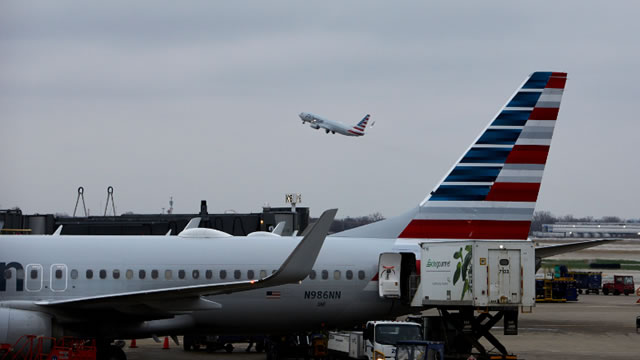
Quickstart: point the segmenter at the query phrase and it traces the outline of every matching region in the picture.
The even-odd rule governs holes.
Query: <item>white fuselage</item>
[[[30,302],[48,300],[76,299],[90,296],[119,294],[135,291],[262,278],[275,271],[299,242],[299,237],[269,237],[185,238],[177,236],[1,236],[0,266],[13,272],[0,293],[0,305],[5,302]],[[298,284],[206,297],[223,306],[219,309],[196,311],[165,320],[148,321],[143,325],[123,324],[121,330],[113,329],[115,337],[139,337],[161,334],[182,334],[196,329],[213,333],[274,332],[318,327],[322,324],[339,326],[358,323],[372,319],[388,318],[402,312],[399,304],[379,298],[376,278],[379,253],[399,250],[394,239],[360,239],[336,237],[327,237],[313,269],[316,274],[315,280],[308,277]],[[12,263],[23,268],[24,288],[19,292],[15,268],[8,266]],[[145,303],[139,315],[151,308],[164,311],[162,303],[151,304]],[[78,321],[72,311],[64,315],[71,322]],[[92,279],[87,279],[87,270],[93,273]],[[144,280],[139,276],[144,270]],[[40,273],[32,272],[40,267]],[[116,309],[126,313],[128,309]],[[207,279],[208,270],[212,276]]]
[[[340,122],[330,120],[315,114],[310,113],[306,112],[301,112],[299,116],[303,123],[309,122],[311,127],[317,129],[323,128],[328,132],[337,133],[348,136],[363,136],[365,133],[359,133],[352,130],[353,126],[348,126]]]

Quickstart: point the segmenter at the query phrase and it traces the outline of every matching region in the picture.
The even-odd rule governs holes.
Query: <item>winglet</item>
[[[294,283],[302,280],[308,276],[314,265],[338,209],[331,209],[325,211],[316,222],[312,225],[310,230],[276,272],[271,276],[265,279],[267,282],[270,278],[275,283],[281,284]],[[272,286],[276,284],[268,284]]]

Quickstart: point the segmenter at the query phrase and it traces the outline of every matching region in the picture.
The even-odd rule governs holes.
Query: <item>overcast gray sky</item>
[[[339,217],[364,215],[379,211],[388,218],[416,205],[424,198],[529,73],[538,70],[567,71],[569,76],[537,207],[559,215],[640,217],[638,100],[640,79],[639,3],[635,1],[436,2],[354,1],[191,1],[111,1],[99,3],[82,1],[1,1],[0,6],[0,208],[19,206],[27,213],[73,212],[77,186],[84,186],[87,205],[95,216],[103,212],[107,186],[114,186],[117,212],[159,213],[173,195],[176,213],[198,212],[200,199],[208,200],[210,213],[233,209],[239,212],[260,211],[263,204],[283,207],[285,192],[299,192],[315,217],[326,208],[339,207]],[[369,112],[377,123],[362,139],[326,134],[301,125],[297,113],[307,111],[352,124]]]

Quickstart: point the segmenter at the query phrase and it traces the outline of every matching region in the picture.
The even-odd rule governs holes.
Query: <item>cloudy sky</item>
[[[424,198],[529,73],[538,70],[567,71],[569,76],[537,208],[559,215],[640,217],[640,174],[638,104],[640,77],[639,4],[634,1],[597,2],[573,1],[394,2],[390,1],[190,1],[110,1],[99,4],[83,1],[1,1],[0,6],[0,208],[21,207],[25,213],[73,212],[78,186],[84,186],[87,205],[95,216],[103,212],[107,186],[114,186],[117,212],[159,213],[173,195],[176,213],[198,212],[200,199],[208,200],[210,212],[256,212],[265,204],[284,206],[284,193],[299,192],[315,217],[328,207],[339,207],[339,216],[357,216],[380,212],[388,218],[416,205]],[[369,112],[377,123],[362,139],[326,134],[302,125],[296,115],[303,110],[353,124]]]

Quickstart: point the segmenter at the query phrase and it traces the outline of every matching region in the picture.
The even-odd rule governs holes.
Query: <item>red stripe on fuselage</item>
[[[515,145],[506,160],[506,163],[511,164],[545,164],[548,154],[549,150],[549,146],[541,145]]]
[[[531,120],[557,120],[558,112],[559,112],[559,108],[541,108],[535,107],[537,108],[534,108],[530,115],[528,119]]]
[[[530,229],[530,221],[512,221],[490,220],[435,220],[413,219],[400,235],[399,238],[420,238],[443,239],[501,239],[526,240]]]
[[[512,201],[535,202],[539,193],[540,185],[539,183],[519,183],[497,182],[492,185],[492,186],[490,191],[485,198],[486,201]]]

